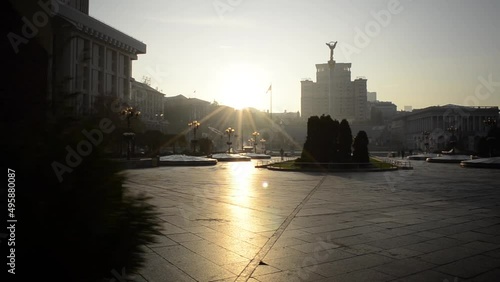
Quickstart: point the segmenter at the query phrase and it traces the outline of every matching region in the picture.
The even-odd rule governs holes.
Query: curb
[[[299,172],[374,172],[395,171],[399,169],[401,169],[396,167],[383,169],[384,168],[366,169],[291,169],[274,167],[270,164],[267,168],[267,169],[275,171]]]

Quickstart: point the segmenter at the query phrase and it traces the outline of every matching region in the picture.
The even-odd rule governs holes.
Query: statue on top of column
[[[337,44],[337,41],[334,42],[332,41],[325,44],[330,48],[330,61],[333,61],[333,52]]]

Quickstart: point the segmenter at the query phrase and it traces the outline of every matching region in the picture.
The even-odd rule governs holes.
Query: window
[[[94,69],[92,70],[91,79],[91,92],[94,93],[98,93],[98,70]]]
[[[128,98],[129,96],[130,90],[128,78],[124,78],[126,79],[123,79],[122,84],[123,82],[123,92],[124,98]]]
[[[117,55],[115,51],[112,51],[111,55],[112,53],[111,69],[114,72],[118,71],[117,70]]]
[[[97,88],[97,92],[101,95],[103,94],[104,90],[104,73],[101,71],[99,71],[98,74]]]
[[[79,90],[80,88],[80,87],[82,72],[79,64],[75,64],[75,68],[74,85],[75,91]]]
[[[123,75],[127,77],[129,76],[129,65],[130,61],[128,57],[124,56],[123,71]]]
[[[88,65],[90,62],[91,58],[90,41],[88,40],[83,40],[83,44],[82,61],[85,65]]]
[[[117,88],[117,82],[116,77],[117,76],[113,75],[111,77],[111,93],[114,97],[115,96],[117,95],[117,91],[116,86]]]
[[[98,60],[98,64],[99,68],[104,68],[104,57],[105,59],[104,52],[104,47],[99,45],[98,46],[99,53],[98,58],[99,58]]]
[[[92,65],[95,67],[102,68],[104,64],[104,54],[103,50],[104,48],[98,44],[95,44],[94,42],[92,49]]]
[[[112,66],[113,60],[112,61],[113,54],[112,56],[113,51],[109,49],[106,49],[106,70],[108,71],[112,71]]]
[[[83,68],[83,90],[89,90],[89,67],[85,66]]]

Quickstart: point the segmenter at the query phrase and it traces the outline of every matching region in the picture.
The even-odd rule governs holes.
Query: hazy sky
[[[261,110],[268,110],[270,102],[266,91],[272,82],[273,112],[300,111],[300,81],[305,78],[315,79],[315,63],[325,63],[329,58],[329,50],[325,43],[331,41],[339,41],[333,56],[337,62],[352,62],[352,80],[361,75],[368,79],[368,91],[376,91],[379,100],[394,102],[401,110],[406,104],[418,108],[434,105],[455,104],[475,106],[500,106],[500,0],[443,0],[439,1],[413,0],[369,0],[362,1],[332,0],[160,0],[95,0],[90,2],[90,15],[147,44],[147,53],[133,63],[133,76],[140,81],[144,75],[152,77],[152,87],[157,87],[168,96],[183,95],[236,107],[251,106]]]

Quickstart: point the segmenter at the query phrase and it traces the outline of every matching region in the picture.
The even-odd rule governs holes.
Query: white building
[[[65,106],[73,114],[79,116],[90,114],[94,109],[96,98],[101,95],[118,98],[126,102],[130,101],[131,87],[132,61],[137,59],[138,54],[146,54],[146,45],[140,41],[129,36],[122,32],[111,27],[100,21],[88,15],[89,5],[88,0],[80,0],[56,1],[52,0],[54,14],[52,20],[52,31],[47,38],[49,55],[50,60],[49,65],[52,69],[49,79],[51,87],[50,99],[59,107]]]
[[[361,77],[351,82],[351,63],[333,63],[333,73],[330,74],[330,64],[316,64],[316,82],[309,80],[301,80],[301,116],[305,118],[315,115],[319,116],[323,114],[328,115],[337,120],[346,119],[350,121],[362,121],[368,119],[367,104],[367,80]]]

